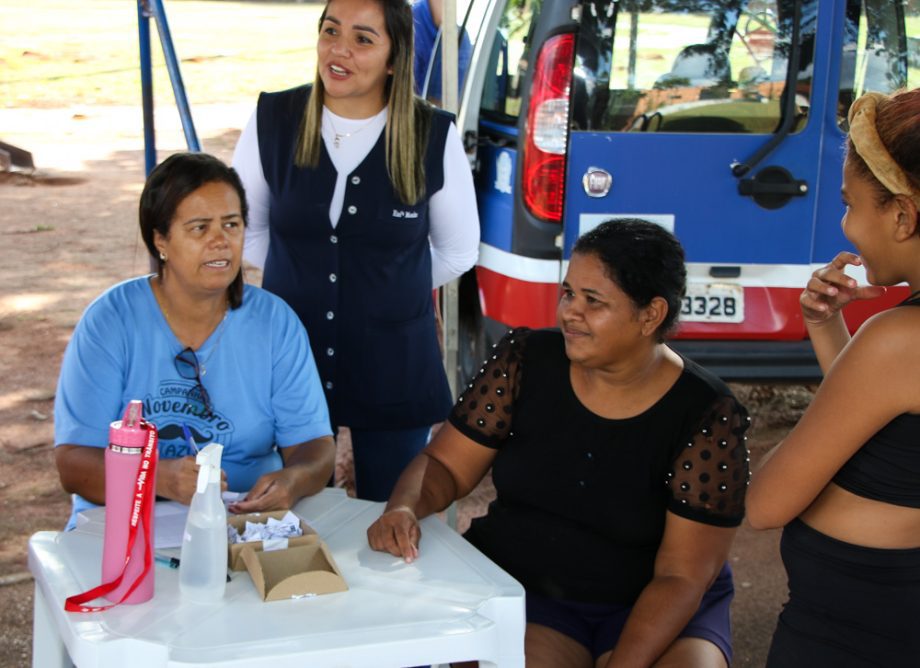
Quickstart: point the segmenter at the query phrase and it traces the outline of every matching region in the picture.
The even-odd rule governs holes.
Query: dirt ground
[[[60,488],[53,461],[53,400],[60,359],[73,327],[88,302],[111,284],[147,270],[147,256],[136,230],[136,201],[144,179],[140,112],[133,108],[94,107],[86,109],[0,109],[0,139],[32,151],[38,170],[32,174],[0,174],[0,519],[0,668],[31,665],[32,582],[26,567],[27,539],[36,531],[61,529],[69,511],[69,500]],[[743,525],[731,552],[737,591],[733,612],[736,666],[763,666],[775,619],[785,597],[785,577],[778,556],[778,531],[756,532]],[[809,387],[739,386],[735,388],[755,417],[750,442],[754,463],[780,437],[811,399]],[[193,111],[204,149],[228,160],[240,128],[251,111],[249,105],[201,105]],[[177,119],[166,113],[158,116],[158,144],[162,155],[184,147]],[[461,529],[471,516],[484,510],[489,491],[482,488],[460,506]]]

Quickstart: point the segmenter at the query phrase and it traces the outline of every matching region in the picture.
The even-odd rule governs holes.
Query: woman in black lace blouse
[[[743,435],[750,421],[744,409],[720,380],[670,349],[663,340],[675,324],[685,286],[683,252],[675,237],[659,226],[640,220],[607,221],[576,242],[557,311],[559,330],[513,330],[501,342],[457,402],[446,425],[402,475],[382,517],[367,531],[371,547],[413,560],[419,556],[419,520],[469,493],[491,467],[497,495],[486,516],[475,520],[465,537],[523,584],[527,592],[526,656],[529,667],[661,666],[726,667],[731,659],[729,606],[734,591],[726,558],[735,529],[743,517],[749,463]]]

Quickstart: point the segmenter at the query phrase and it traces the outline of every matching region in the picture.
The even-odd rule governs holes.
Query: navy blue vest
[[[284,92],[260,94],[257,110],[261,162],[271,194],[269,225],[270,240],[262,286],[287,301],[306,327],[328,402],[333,426],[343,425],[358,428],[394,429],[426,426],[445,419],[452,403],[437,339],[432,296],[432,274],[429,241],[428,198],[443,187],[443,151],[451,115],[434,111],[425,159],[426,190],[424,198],[415,205],[404,205],[395,193],[386,171],[384,131],[364,161],[348,177],[341,217],[333,229],[328,214],[337,173],[323,144],[318,168],[300,168],[293,163],[297,137],[310,87],[305,85]]]

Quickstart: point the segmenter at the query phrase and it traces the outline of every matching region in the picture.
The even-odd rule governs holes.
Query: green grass
[[[99,104],[136,105],[140,99],[140,80],[137,9],[134,0],[0,0],[0,24],[4,32],[0,45],[0,107],[64,107]],[[315,67],[315,36],[321,3],[227,2],[165,0],[166,13],[190,103],[254,101],[259,91],[281,89],[312,80]],[[173,99],[155,22],[150,19],[155,97],[160,102]]]

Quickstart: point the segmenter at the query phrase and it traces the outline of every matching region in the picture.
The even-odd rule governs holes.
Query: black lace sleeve
[[[498,448],[511,431],[513,415],[513,403],[518,394],[522,369],[521,362],[530,330],[525,327],[509,331],[493,349],[492,353],[459,397],[448,418],[451,424],[466,436],[484,446]]]
[[[751,423],[746,409],[731,396],[721,396],[712,403],[693,433],[689,434],[673,462],[667,481],[671,494],[669,510],[688,519],[717,526],[738,526],[744,517],[744,499],[750,475],[745,432]]]

